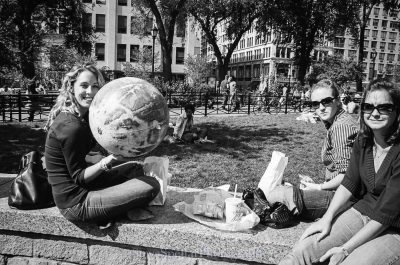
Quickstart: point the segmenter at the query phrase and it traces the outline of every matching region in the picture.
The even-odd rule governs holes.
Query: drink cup
[[[239,221],[240,218],[242,214],[242,211],[241,211],[243,200],[239,198],[235,198],[231,197],[233,198],[227,198],[225,201],[225,212],[226,222],[229,223],[235,221]]]

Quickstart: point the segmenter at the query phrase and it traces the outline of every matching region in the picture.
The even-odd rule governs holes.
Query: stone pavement
[[[155,206],[150,208],[156,218],[140,222],[131,222],[127,220],[121,220],[107,230],[100,230],[97,226],[83,223],[71,223],[61,216],[55,207],[47,209],[25,211],[8,208],[7,195],[3,186],[0,201],[0,261],[3,256],[10,259],[35,259],[40,258],[52,261],[56,260],[66,262],[70,264],[207,264],[275,264],[287,253],[304,230],[307,224],[303,223],[291,228],[277,230],[260,225],[248,232],[228,232],[216,230],[200,224],[186,217],[172,208],[175,203],[188,199],[199,190],[169,187],[167,203],[163,206]],[[1,183],[10,183],[12,175],[0,174]]]

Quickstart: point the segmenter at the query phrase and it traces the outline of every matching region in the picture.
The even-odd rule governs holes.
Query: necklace
[[[388,150],[384,149],[386,148],[381,148],[383,149],[379,152],[378,153],[378,148],[375,144],[373,147],[373,154],[374,160],[379,160],[383,155],[387,154]]]

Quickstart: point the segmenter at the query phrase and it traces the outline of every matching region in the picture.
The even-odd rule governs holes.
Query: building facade
[[[138,64],[138,54],[146,49],[153,50],[153,38],[151,34],[145,37],[138,34],[137,30],[134,26],[138,19],[142,20],[135,9],[135,0],[82,0],[86,7],[85,21],[95,27],[96,34],[96,38],[93,51],[93,55],[97,57],[97,65],[101,68],[113,71],[123,71],[127,62],[133,65]],[[172,72],[175,78],[180,79],[184,78],[184,60],[188,55],[192,55],[200,53],[200,36],[191,26],[192,21],[188,20],[184,29],[177,28],[175,31],[172,59]],[[156,36],[154,44],[154,52],[157,56],[154,64],[155,74],[159,74],[162,70],[161,61],[161,48],[158,36]],[[156,24],[154,18],[149,18],[145,21],[140,21],[144,26],[146,30],[150,33]]]
[[[269,34],[264,34],[257,32],[254,26],[243,35],[231,58],[229,70],[229,74],[236,78],[239,86],[246,89],[253,89],[258,85],[261,75],[282,83],[292,83],[297,82],[297,69],[293,64],[294,52],[290,43],[281,43],[282,36],[272,30]],[[367,83],[373,78],[385,76],[392,76],[396,67],[400,61],[399,51],[400,47],[400,39],[398,29],[398,11],[388,12],[384,10],[382,5],[374,7],[370,15],[365,32],[363,65],[364,67],[364,83]],[[357,59],[358,53],[358,47],[353,37],[347,31],[344,34],[336,36],[333,41],[323,40],[313,51],[311,55],[314,61],[321,60],[327,55],[337,54],[346,59],[351,58]],[[226,53],[226,46],[230,44],[224,31],[223,24],[217,30],[219,41],[219,46],[223,54]],[[202,47],[202,54],[213,57],[212,47],[203,40]]]

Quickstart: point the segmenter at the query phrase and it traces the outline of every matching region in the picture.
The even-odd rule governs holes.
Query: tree
[[[49,54],[50,64],[49,70],[60,71],[65,72],[69,70],[75,65],[79,63],[95,63],[96,59],[88,55],[83,55],[76,50],[78,49],[72,48],[67,48],[61,45],[54,45],[49,48],[47,53]]]
[[[349,19],[353,21],[349,26],[350,33],[355,39],[358,46],[358,62],[361,66],[364,58],[364,47],[365,31],[369,18],[374,6],[378,5],[382,3],[386,11],[390,11],[390,10],[399,8],[399,3],[395,0],[383,0],[385,1],[377,0],[360,0],[356,1],[351,1],[354,5],[357,12],[350,14]],[[362,92],[362,76],[359,76],[356,81],[357,83],[357,90]]]
[[[223,80],[228,70],[228,68],[232,54],[244,33],[249,30],[257,17],[262,14],[258,11],[257,1],[249,0],[189,0],[187,7],[188,12],[194,17],[197,23],[201,28],[207,41],[213,48],[214,56],[216,57],[219,75],[217,79]],[[229,43],[221,47],[218,45],[221,37],[217,35],[219,26],[223,26]]]
[[[162,67],[164,78],[167,80],[171,80],[172,76],[172,55],[175,32],[175,26],[181,27],[185,25],[186,17],[185,7],[187,0],[135,0],[135,10],[141,17],[137,20],[148,21],[151,13],[155,18],[161,47]],[[135,19],[132,23],[133,26],[141,36],[150,36],[150,32],[144,23],[136,23]],[[143,27],[141,29],[137,27]]]
[[[337,56],[327,56],[323,61],[319,61],[315,62],[312,66],[312,70],[306,77],[307,81],[311,84],[315,83],[324,78],[328,78],[335,82],[340,87],[348,82],[352,82],[358,78],[362,77],[363,71],[362,67],[352,58],[348,59],[344,59],[340,56],[336,55]]]
[[[267,14],[260,17],[257,21],[257,30],[263,32],[268,33],[272,30],[279,32],[280,40],[281,43],[292,43],[295,54],[295,63],[298,67],[298,78],[303,83],[308,68],[312,61],[310,56],[311,52],[317,44],[322,44],[325,38],[331,39],[339,32],[344,30],[349,24],[357,7],[353,3],[353,1],[337,0],[326,0],[322,1],[312,0],[265,0],[260,2],[262,13]]]
[[[145,49],[141,51],[137,51],[136,55],[135,55],[137,60],[138,61],[133,64],[127,62],[123,64],[124,66],[124,70],[125,76],[130,76],[143,79],[150,81],[151,81],[152,75],[151,77],[152,63],[152,49]],[[155,53],[154,55],[155,65],[159,60],[159,53]],[[158,70],[157,68],[154,70]]]
[[[189,83],[196,84],[201,84],[210,75],[210,71],[212,67],[212,63],[208,61],[206,57],[196,56],[191,56],[189,55],[185,60],[185,71],[187,80],[191,80],[190,81]]]
[[[64,42],[67,48],[75,48],[81,53],[90,52],[90,45],[86,45],[92,41],[93,27],[82,26],[82,16],[84,12],[84,6],[80,0],[65,0],[61,1],[47,0],[0,0],[0,48],[2,48],[2,60],[5,56],[6,60],[0,62],[2,66],[5,64],[14,67],[21,72],[27,78],[31,78],[36,75],[35,66],[35,61],[37,61],[46,36],[58,28],[63,34],[64,38]]]

